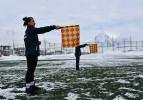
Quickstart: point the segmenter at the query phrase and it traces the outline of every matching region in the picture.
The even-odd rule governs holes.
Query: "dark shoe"
[[[47,92],[46,91],[46,90],[41,88],[34,85],[29,88],[26,88],[26,93],[29,94],[33,95],[34,94],[39,94]]]
[[[31,88],[26,88],[26,91],[24,91],[28,94],[29,94],[33,93],[34,89],[30,87]]]
[[[41,88],[34,85],[30,87],[33,88],[35,90],[40,90]]]

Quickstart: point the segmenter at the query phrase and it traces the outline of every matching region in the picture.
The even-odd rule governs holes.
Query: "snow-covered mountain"
[[[118,36],[114,34],[108,33],[102,32],[104,33],[100,33],[95,36],[95,41],[98,42],[109,42],[109,43],[113,41],[114,39],[114,41],[118,40],[119,37]]]

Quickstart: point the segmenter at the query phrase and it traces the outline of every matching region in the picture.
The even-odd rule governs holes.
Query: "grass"
[[[59,62],[53,61],[48,62],[44,61],[39,61],[39,63],[35,73],[35,78],[37,83],[44,86],[45,90],[49,88],[48,85],[42,85],[45,83],[50,85],[52,88],[48,90],[41,94],[32,96],[25,94],[23,90],[18,90],[18,88],[22,88],[25,87],[25,83],[24,79],[26,71],[26,62],[22,61],[16,61],[14,62],[4,62],[0,63],[0,66],[3,67],[11,66],[11,68],[7,70],[7,69],[0,70],[0,78],[2,86],[0,86],[1,89],[6,89],[13,88],[13,90],[9,92],[18,94],[14,97],[17,99],[26,100],[28,99],[33,100],[38,100],[42,98],[43,100],[47,99],[52,100],[64,100],[68,95],[68,93],[73,93],[78,95],[77,100],[90,100],[93,98],[107,100],[111,100],[117,97],[117,96],[121,96],[126,99],[129,100],[141,100],[143,97],[143,78],[137,76],[143,73],[143,67],[141,66],[127,66],[105,67],[99,67],[95,65],[91,65],[91,67],[83,67],[78,71],[77,71],[73,68],[69,68],[47,67],[50,66],[62,66],[66,63],[63,61],[57,61]],[[127,81],[128,83],[117,82],[121,79]],[[7,98],[1,95],[0,95],[0,99],[4,99]],[[12,66],[17,66],[18,68],[17,69]],[[127,95],[129,94],[133,94],[131,96]],[[19,69],[19,65],[22,65]]]

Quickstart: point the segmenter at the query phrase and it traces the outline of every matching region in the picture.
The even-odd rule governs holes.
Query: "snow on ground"
[[[127,90],[135,92],[136,91],[142,93],[142,91],[134,89],[123,87],[119,88],[121,90]]]
[[[60,87],[62,88],[63,86],[63,88],[66,87],[66,84],[62,82],[54,82],[56,83],[50,82],[40,82],[39,84],[35,84],[38,86],[47,90],[51,90],[55,88]]]
[[[109,52],[94,54],[81,55],[80,67],[97,67],[97,71],[98,70],[101,70],[101,73],[95,77],[85,77],[83,68],[81,71],[81,73],[77,73],[84,76],[80,77],[77,77],[75,83],[74,81],[70,83],[71,84],[78,84],[79,81],[81,83],[79,84],[84,84],[89,83],[94,86],[94,85],[89,82],[100,82],[102,83],[98,85],[97,89],[103,90],[102,91],[102,93],[110,96],[114,95],[114,92],[110,91],[106,91],[105,86],[108,86],[108,82],[112,81],[111,82],[110,84],[114,86],[114,84],[118,84],[125,86],[129,84],[130,85],[131,84],[135,87],[141,86],[140,81],[140,79],[143,79],[143,75],[141,71],[138,71],[136,65],[143,65],[143,51],[137,52],[133,51],[135,52]],[[37,75],[36,79],[41,81],[37,84],[37,85],[47,90],[47,91],[51,91],[60,88],[64,89],[68,87],[69,87],[69,82],[75,77],[72,75],[77,74],[71,72],[72,69],[67,70],[69,69],[67,68],[75,68],[75,59],[74,54],[64,54],[62,55],[53,55],[41,56],[40,55],[39,60],[43,60],[38,62],[37,71],[36,73],[38,73],[39,77]],[[3,83],[0,83],[0,96],[2,96],[8,99],[13,99],[18,95],[25,95],[24,93],[25,89],[24,87],[22,88],[16,87],[17,90],[21,91],[21,93],[15,93],[10,91],[14,91],[13,84],[13,83],[18,82],[22,83],[20,81],[24,79],[23,72],[26,71],[26,62],[23,62],[18,60],[26,60],[24,56],[2,56],[1,58],[0,56],[0,61],[6,61],[10,62],[20,61],[15,65],[13,63],[13,66],[9,65],[6,63],[8,65],[3,66],[2,62],[1,65],[1,75]],[[134,98],[138,97],[138,95],[131,93],[130,92],[130,91],[134,92],[139,93],[143,93],[143,91],[139,89],[141,88],[124,87],[120,87],[116,90],[123,91],[129,91],[125,93],[125,96],[132,98]],[[81,96],[76,92],[73,92],[74,88],[72,91],[68,91],[64,99],[71,100],[75,100]],[[50,81],[52,82],[48,82],[49,77],[51,77],[55,75],[60,75],[61,73],[61,77],[66,77],[56,82]],[[108,68],[102,72],[102,69],[98,69],[98,67],[104,67],[105,69],[109,66],[110,67],[111,66],[117,68],[115,72],[114,71],[114,70],[110,71],[110,69],[108,72]],[[121,94],[117,94],[113,99],[114,100],[126,100]],[[91,95],[90,91],[87,91],[86,92],[82,94],[92,99],[90,96]],[[9,88],[3,89],[2,88],[2,87],[6,87],[5,84],[8,84],[11,83]],[[130,69],[126,68],[121,68],[124,66],[136,66],[134,67],[130,67]],[[99,76],[101,75],[105,74],[105,76],[100,78]],[[82,88],[78,88],[82,91],[84,91],[84,89]],[[118,69],[118,66],[122,66],[120,67]],[[106,76],[106,75],[110,75],[111,76]],[[134,80],[138,79],[138,81]],[[112,83],[113,81],[114,83],[113,85]],[[92,100],[96,100],[95,98]],[[42,79],[47,78],[44,80]],[[65,67],[66,71],[64,69]],[[56,79],[56,77],[53,78]],[[9,83],[7,81],[8,79]],[[124,72],[125,69],[125,74]],[[9,71],[10,73],[7,72]],[[90,73],[85,73],[88,74]],[[90,86],[89,89],[90,90]]]
[[[116,67],[117,66],[132,66],[133,64],[133,63],[137,65],[143,65],[143,62],[141,58],[143,58],[143,51],[137,51],[139,52],[134,51],[130,52],[112,52],[108,51],[103,53],[91,54],[81,55],[80,60],[81,58],[80,62],[80,66],[81,64],[83,68],[84,66],[88,67],[92,67],[90,66],[94,65],[102,67],[106,67],[105,66],[107,67],[112,66]],[[64,66],[59,66],[57,67],[64,68],[73,68],[75,65],[75,58],[74,54],[63,54],[61,55],[52,55],[40,56],[38,59],[40,60],[38,61],[43,60],[47,60],[52,61],[56,60],[57,62],[55,63],[63,63],[59,61],[68,60],[68,62],[65,62]],[[0,56],[0,61],[11,61],[26,60],[25,56],[2,56],[1,58]],[[22,66],[24,65],[20,65],[18,66]],[[137,58],[139,59],[134,59]],[[51,67],[53,67],[52,65]]]
[[[124,95],[129,97],[132,98],[136,98],[138,95],[131,93],[128,92]]]
[[[109,59],[108,60],[112,59],[113,61],[113,58],[126,58],[137,57],[135,56],[139,57],[143,57],[143,51],[136,51],[128,52],[124,52],[118,51],[120,52],[116,52],[106,51],[108,52],[93,54],[81,55],[81,61],[82,59],[85,60],[96,60],[94,61],[98,60],[102,60],[105,59],[105,60]],[[63,60],[68,59],[66,60],[71,59],[75,59],[75,58],[74,54],[63,54],[59,55],[51,55],[41,56],[40,55],[39,60],[52,60],[56,59],[55,60],[59,59],[60,60],[65,59]],[[0,57],[0,61],[4,61],[17,60],[26,60],[25,56],[16,56],[10,55],[12,56],[4,56]]]
[[[121,83],[125,84],[123,83],[128,84],[131,82],[121,79],[120,79],[116,82]]]
[[[136,77],[143,78],[143,75],[139,75]]]
[[[25,60],[27,59],[23,56],[17,56],[12,55],[8,56],[4,56],[0,57],[0,61],[5,61],[18,60]]]
[[[72,92],[68,93],[68,96],[64,98],[67,100],[77,100],[78,96],[78,94],[72,93],[70,93]]]
[[[112,100],[127,100],[125,99],[121,96],[115,96],[117,97]]]
[[[18,95],[22,95],[26,93],[12,93],[11,91],[15,90],[13,89],[14,88],[9,88],[7,89],[0,89],[0,96],[6,97],[7,99],[11,99],[11,100],[15,99],[15,96]],[[23,91],[26,89],[24,88],[18,88],[20,89],[16,89],[16,90]]]

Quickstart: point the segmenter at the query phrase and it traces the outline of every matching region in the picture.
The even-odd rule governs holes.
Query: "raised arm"
[[[78,48],[82,48],[88,45],[89,44],[81,44],[83,45],[79,45]]]
[[[35,34],[42,34],[46,32],[48,32],[52,30],[56,29],[58,28],[54,25],[50,26],[47,26],[38,28],[34,28],[33,31]]]

